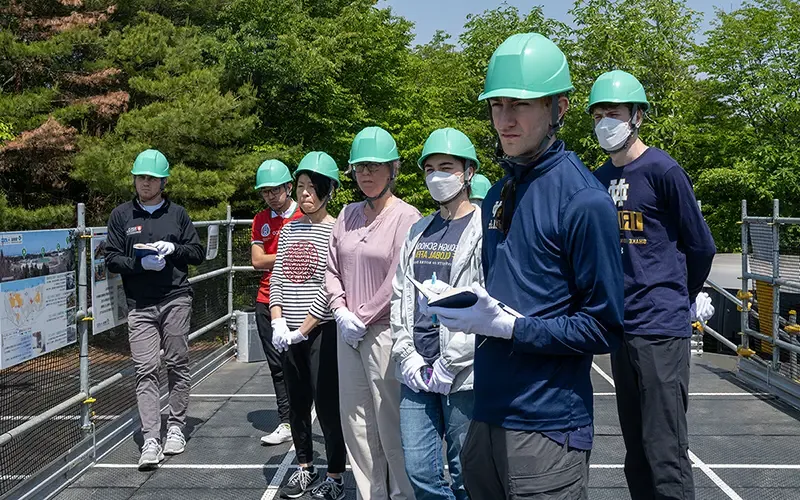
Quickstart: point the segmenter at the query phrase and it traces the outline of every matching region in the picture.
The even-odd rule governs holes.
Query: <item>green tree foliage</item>
[[[738,10],[730,13],[718,12],[717,19],[705,45],[699,48],[698,68],[708,75],[707,84],[717,112],[712,123],[717,147],[726,153],[705,164],[697,183],[698,194],[709,203],[708,220],[717,230],[714,236],[727,248],[736,247],[740,239],[738,227],[735,223],[740,217],[740,200],[748,199],[750,213],[771,214],[772,198],[781,199],[782,214],[797,214],[800,209],[800,145],[796,139],[800,133],[800,2],[787,0],[758,0],[746,3]]]
[[[331,204],[332,212],[361,197],[346,170],[351,139],[363,126],[381,125],[396,137],[403,163],[395,192],[425,212],[436,209],[416,162],[429,133],[447,125],[463,130],[475,143],[484,173],[496,182],[503,174],[495,161],[496,139],[485,104],[477,101],[491,53],[509,34],[535,30],[555,40],[568,56],[576,89],[561,137],[593,169],[606,160],[592,133],[592,121],[584,110],[593,80],[606,70],[623,69],[636,75],[645,85],[652,107],[641,133],[646,143],[667,150],[690,174],[721,252],[738,249],[740,199],[748,199],[752,210],[768,214],[772,198],[781,198],[785,214],[797,213],[800,202],[799,90],[800,2],[796,0],[752,0],[733,12],[717,12],[713,28],[698,45],[700,16],[683,0],[576,0],[568,24],[546,18],[540,6],[524,12],[507,5],[469,16],[458,40],[440,31],[425,45],[412,46],[412,24],[372,0],[7,0],[0,9],[0,229],[16,229],[72,225],[76,201],[86,202],[90,223],[103,224],[112,207],[133,195],[130,165],[144,148],[159,148],[173,165],[167,191],[196,218],[220,218],[230,202],[237,217],[251,217],[264,203],[252,187],[257,166],[267,158],[279,158],[292,167],[312,148],[331,153],[341,168],[343,185]]]

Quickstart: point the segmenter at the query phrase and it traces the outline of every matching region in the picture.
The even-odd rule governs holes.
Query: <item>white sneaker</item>
[[[163,452],[166,455],[176,455],[182,453],[185,449],[185,438],[181,430],[178,426],[173,426],[169,428]]]
[[[290,425],[286,423],[282,423],[270,434],[262,437],[261,440],[262,444],[269,445],[276,445],[291,441],[292,437]]]
[[[145,441],[143,445],[140,459],[138,463],[138,469],[141,471],[149,470],[157,467],[160,462],[164,460],[164,455],[160,444],[156,438],[150,438]]]

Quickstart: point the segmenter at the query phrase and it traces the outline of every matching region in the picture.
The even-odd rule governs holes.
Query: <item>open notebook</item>
[[[428,305],[436,307],[457,308],[465,308],[470,307],[477,302],[478,298],[471,287],[461,287],[451,288],[441,294],[437,294],[429,289],[421,283],[409,277],[412,283],[428,300]]]
[[[137,243],[133,245],[136,258],[141,258],[150,255],[158,255],[159,253],[157,248],[150,244],[146,243]]]

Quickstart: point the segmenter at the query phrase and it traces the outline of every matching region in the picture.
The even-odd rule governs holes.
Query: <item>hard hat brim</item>
[[[497,89],[487,92],[481,93],[478,98],[478,101],[481,101],[492,98],[498,98],[503,97],[517,99],[535,99],[569,92],[574,90],[574,86],[570,86],[563,89],[547,92],[537,92],[514,88]]]
[[[169,174],[164,175],[163,173],[153,171],[149,170],[131,170],[131,175],[138,176],[145,175],[157,178],[165,178],[169,177]]]
[[[602,104],[637,104],[644,107],[645,112],[649,111],[651,105],[647,102],[638,101],[634,101],[619,99],[606,99],[594,102],[588,104],[585,111],[589,114],[592,107]]]
[[[371,162],[380,163],[387,163],[392,161],[399,160],[399,155],[390,159],[375,157],[362,157],[354,159],[349,160],[349,164],[351,165],[359,163]]]

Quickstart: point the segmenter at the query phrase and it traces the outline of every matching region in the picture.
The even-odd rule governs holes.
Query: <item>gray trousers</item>
[[[626,334],[621,347],[611,355],[612,371],[615,380],[619,418],[626,449],[624,470],[632,500],[695,500],[691,460],[688,456],[688,434],[687,417],[690,352],[690,339],[659,336],[634,336]]]
[[[461,454],[461,459],[466,490],[471,500],[529,499],[544,500],[584,500],[588,498],[589,452],[570,448],[567,443],[563,446],[537,432],[516,431],[472,420]]]
[[[190,323],[192,300],[190,296],[182,296],[163,304],[139,309],[132,309],[128,315],[129,339],[132,357],[136,370],[136,391],[138,408],[142,425],[142,432],[145,439],[154,438],[160,440],[161,430],[161,419],[159,391],[160,349],[164,348],[164,360],[168,377],[170,413],[167,427],[177,426],[182,429],[185,425],[191,382],[188,353],[188,334],[190,330]]]

